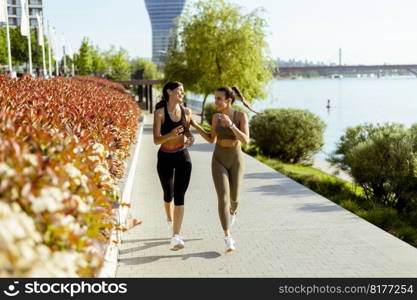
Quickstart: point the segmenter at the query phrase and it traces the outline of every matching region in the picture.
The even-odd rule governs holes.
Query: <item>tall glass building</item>
[[[145,0],[146,7],[151,20],[152,30],[152,59],[156,64],[161,64],[164,57],[168,48],[171,31],[174,25],[173,20],[177,17],[181,15],[185,4],[185,0]]]

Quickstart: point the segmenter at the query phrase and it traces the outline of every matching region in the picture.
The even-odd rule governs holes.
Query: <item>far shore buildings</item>
[[[9,25],[12,27],[16,27],[21,25],[21,4],[20,0],[7,0],[8,13],[9,19]],[[30,26],[33,28],[37,27],[37,23],[36,14],[43,15],[43,0],[28,0],[29,8],[30,22]],[[4,26],[4,24],[0,22],[0,27]]]
[[[163,58],[166,54],[169,43],[171,32],[173,28],[174,24],[173,22],[175,18],[181,15],[185,4],[186,0],[145,0],[146,7],[151,20],[152,30],[152,60],[158,65],[162,64]]]

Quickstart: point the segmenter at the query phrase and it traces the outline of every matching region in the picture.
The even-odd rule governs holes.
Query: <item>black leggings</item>
[[[190,155],[187,149],[172,153],[163,151],[159,148],[158,154],[157,169],[164,194],[164,202],[170,203],[173,197],[175,206],[179,206],[184,205],[184,196],[189,184],[192,166]]]

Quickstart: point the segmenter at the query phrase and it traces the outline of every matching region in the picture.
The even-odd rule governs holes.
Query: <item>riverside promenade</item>
[[[156,169],[158,146],[153,144],[152,129],[153,115],[145,113],[145,123],[134,181],[131,215],[144,223],[123,234],[116,277],[417,277],[417,249],[400,240],[249,156],[245,154],[246,165],[237,220],[231,232],[236,241],[236,251],[225,255],[223,236],[217,211],[217,200],[211,176],[211,156],[214,145],[207,143],[194,131],[195,144],[189,148],[193,166],[190,184],[185,199],[185,213],[182,232],[186,247],[179,251],[169,251],[170,235],[166,226],[162,191]]]

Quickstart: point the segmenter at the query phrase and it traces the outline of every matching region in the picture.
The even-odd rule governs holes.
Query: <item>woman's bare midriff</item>
[[[168,141],[162,144],[162,146],[172,148],[178,147],[184,144],[185,142],[185,136],[183,135],[181,135]]]

